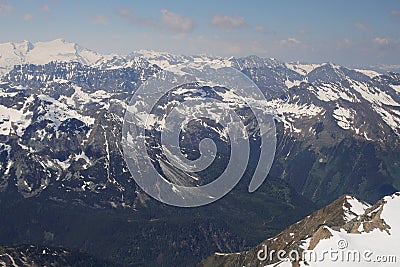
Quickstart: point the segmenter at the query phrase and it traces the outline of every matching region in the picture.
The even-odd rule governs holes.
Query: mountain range
[[[0,226],[0,244],[32,244],[38,246],[63,247],[82,250],[102,259],[123,265],[145,265],[184,266],[196,264],[216,251],[227,253],[249,249],[268,237],[272,237],[312,212],[332,202],[344,194],[352,194],[373,204],[385,196],[395,194],[400,189],[400,73],[379,73],[373,70],[350,69],[333,63],[310,64],[281,62],[275,59],[252,56],[238,58],[175,55],[150,51],[137,51],[127,55],[104,55],[59,39],[54,41],[33,43],[28,42],[0,44],[0,215],[3,220]],[[257,163],[256,154],[252,155],[243,178],[232,192],[216,203],[196,209],[182,209],[166,206],[148,197],[135,183],[124,160],[121,143],[122,129],[125,109],[133,94],[143,82],[175,66],[183,73],[204,63],[216,67],[234,67],[249,77],[266,96],[265,108],[273,110],[276,124],[277,144],[274,162],[265,182],[254,194],[247,193],[247,186]],[[228,148],[217,125],[199,123],[182,131],[182,142],[189,158],[198,155],[199,136],[209,136],[221,141],[221,147]],[[199,174],[200,180],[220,171],[229,154],[222,148],[221,162],[214,171]],[[215,91],[219,98],[228,101],[227,94]],[[299,241],[311,237],[312,231],[299,237]],[[176,180],[183,180],[174,170],[170,170]],[[150,154],[156,155],[159,151],[154,147]],[[341,221],[334,226],[341,227],[345,222]],[[252,117],[244,115],[248,122]]]

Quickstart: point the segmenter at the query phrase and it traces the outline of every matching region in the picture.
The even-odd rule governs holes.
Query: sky
[[[312,63],[329,62],[350,66],[391,65],[400,65],[400,0],[394,0],[345,0],[295,0],[291,1],[287,0],[203,0],[191,1],[145,0],[84,1],[72,0],[0,0],[0,42],[17,42],[28,40],[32,42],[45,41],[61,38],[69,42],[75,42],[86,48],[102,53],[118,53],[123,54],[142,49],[182,54],[204,54],[218,56],[240,56],[253,55],[276,58],[282,61],[296,61]]]

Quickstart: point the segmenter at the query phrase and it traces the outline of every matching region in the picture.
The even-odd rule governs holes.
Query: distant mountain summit
[[[45,64],[53,61],[68,62],[72,62],[72,61],[90,65],[104,58],[104,56],[90,50],[84,48],[75,43],[69,43],[62,39],[56,39],[56,40],[45,42],[40,42],[32,43],[28,41],[24,41],[19,43],[14,43],[12,42],[0,44],[0,75],[12,69],[14,65],[27,64]]]

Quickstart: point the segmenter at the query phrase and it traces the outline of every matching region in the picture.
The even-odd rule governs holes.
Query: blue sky
[[[16,42],[24,40],[35,42],[61,38],[103,53],[128,53],[134,50],[147,49],[184,54],[204,54],[228,56],[256,55],[277,58],[284,61],[323,62],[329,61],[351,66],[386,64],[400,64],[400,0],[370,0],[338,1],[306,0],[300,1],[240,0],[166,1],[159,0],[145,1],[136,0],[96,1],[56,0],[0,0],[0,42]]]

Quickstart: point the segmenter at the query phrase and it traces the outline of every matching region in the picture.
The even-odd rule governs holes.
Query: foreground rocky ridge
[[[379,258],[375,256],[392,256],[391,261],[385,263],[394,266],[400,258],[399,251],[395,247],[399,239],[399,218],[396,211],[400,204],[400,192],[382,199],[372,206],[349,195],[345,195],[334,202],[308,216],[304,219],[291,226],[276,236],[269,238],[257,246],[247,251],[235,253],[216,253],[203,261],[199,266],[227,266],[231,267],[238,266],[332,266],[336,264],[343,266],[362,266],[368,261],[362,257],[354,258],[354,262],[346,259],[334,262],[327,257],[322,261],[323,250],[328,249],[360,251],[360,255],[365,251],[372,251],[369,259],[373,262]],[[305,251],[314,251],[318,258],[303,258]],[[264,260],[257,257],[264,257],[265,246],[269,254],[273,250],[272,257],[266,256]],[[294,259],[289,257],[294,250],[300,258]],[[285,251],[286,255],[278,257],[277,251]],[[376,262],[377,266],[382,263]]]

